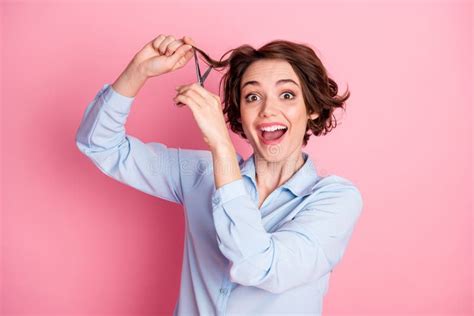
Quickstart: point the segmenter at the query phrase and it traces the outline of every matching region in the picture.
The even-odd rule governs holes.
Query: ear
[[[310,115],[311,120],[314,120],[319,117],[319,114],[315,113],[314,113]]]

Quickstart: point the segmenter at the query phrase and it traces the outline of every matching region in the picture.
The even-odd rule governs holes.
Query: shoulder
[[[336,175],[329,175],[324,177],[318,177],[317,181],[314,185],[308,198],[308,207],[325,204],[329,204],[338,205],[345,209],[350,209],[357,213],[360,213],[363,207],[363,196],[357,185],[352,181],[344,177]]]
[[[328,190],[343,190],[356,191],[360,193],[359,189],[353,182],[347,178],[337,175],[329,175],[323,177],[319,176],[316,182],[313,186],[312,191],[315,192],[323,190],[323,191]]]

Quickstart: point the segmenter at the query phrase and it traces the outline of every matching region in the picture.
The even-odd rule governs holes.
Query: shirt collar
[[[294,195],[299,196],[310,194],[313,190],[313,188],[317,181],[318,177],[316,166],[313,164],[312,160],[307,153],[303,151],[302,154],[305,161],[301,168],[286,181],[286,182],[280,186],[291,191]],[[239,160],[241,172],[241,175],[247,177],[251,180],[255,187],[257,187],[255,173],[256,175],[255,162],[255,155],[254,153],[245,160],[243,160],[240,156]]]

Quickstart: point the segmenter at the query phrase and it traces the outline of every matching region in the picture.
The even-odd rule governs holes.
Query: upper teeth
[[[286,129],[287,128],[283,126],[279,126],[275,125],[276,126],[262,127],[261,130],[264,131],[269,131],[269,132],[282,129]]]

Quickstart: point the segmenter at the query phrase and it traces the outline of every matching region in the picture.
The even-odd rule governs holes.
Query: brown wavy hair
[[[351,94],[348,88],[342,96],[338,96],[338,86],[334,80],[329,77],[326,69],[312,48],[305,44],[297,43],[285,40],[274,40],[257,49],[247,44],[242,45],[226,52],[219,61],[213,59],[200,49],[193,46],[204,58],[207,64],[220,72],[219,68],[229,68],[220,80],[219,91],[224,82],[223,96],[223,111],[226,121],[233,132],[247,139],[242,127],[240,111],[240,90],[241,80],[246,69],[255,61],[265,59],[281,59],[286,61],[290,64],[297,75],[302,85],[302,91],[308,115],[315,113],[319,115],[315,120],[308,119],[305,135],[303,141],[305,147],[311,135],[309,130],[316,136],[325,135],[338,125],[334,112],[338,107],[345,111],[345,102]],[[227,60],[223,57],[231,53]]]

